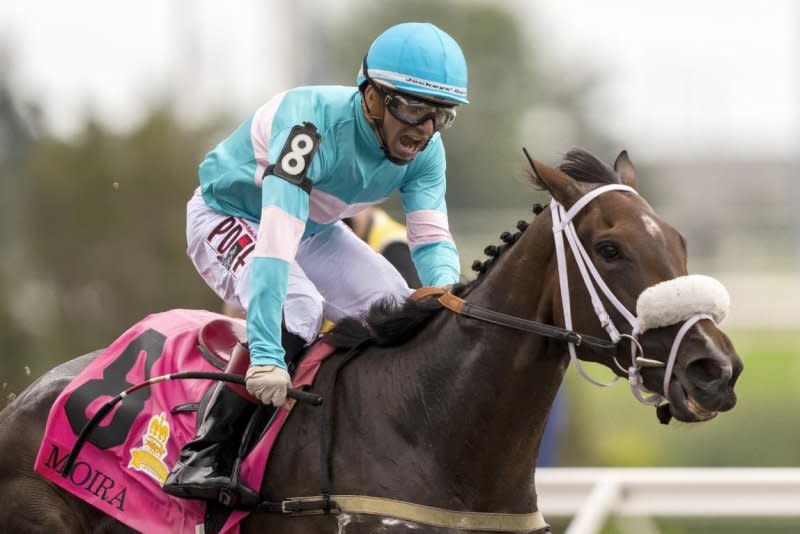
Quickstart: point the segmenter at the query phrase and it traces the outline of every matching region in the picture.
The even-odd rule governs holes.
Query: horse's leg
[[[94,532],[112,533],[133,531],[52,484],[34,472],[33,468],[50,408],[58,395],[79,371],[87,365],[94,354],[71,361],[49,372],[29,387],[11,404],[0,413],[0,532],[35,534],[87,533]]]

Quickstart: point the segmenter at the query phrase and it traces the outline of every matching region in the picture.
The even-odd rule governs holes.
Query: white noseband
[[[709,315],[718,324],[722,322],[728,313],[730,305],[730,297],[724,286],[716,279],[703,275],[688,275],[659,283],[644,290],[638,298],[636,308],[639,335],[650,329],[672,325],[680,323],[697,314]]]

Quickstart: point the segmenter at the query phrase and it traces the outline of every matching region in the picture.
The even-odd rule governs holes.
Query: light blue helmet
[[[440,102],[452,104],[468,104],[467,95],[467,66],[462,50],[453,38],[433,24],[427,23],[404,23],[389,28],[376,38],[372,44],[357,76],[357,82],[359,86],[367,80],[364,74],[364,64],[367,69],[367,75],[370,79],[393,88],[399,91]]]

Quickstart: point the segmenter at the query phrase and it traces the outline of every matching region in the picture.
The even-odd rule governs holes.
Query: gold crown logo
[[[167,475],[167,468],[163,461],[167,454],[167,444],[170,434],[170,426],[163,412],[157,415],[153,415],[148,423],[146,433],[142,437],[142,448],[131,449],[131,458],[129,467],[146,473],[163,485]]]
[[[163,456],[166,451],[166,444],[169,438],[170,432],[169,424],[167,423],[165,414],[162,413],[151,418],[148,425],[148,429],[146,435],[143,439],[143,444],[145,448],[149,448],[158,456]]]

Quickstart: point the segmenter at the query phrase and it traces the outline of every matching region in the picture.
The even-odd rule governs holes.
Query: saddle
[[[225,369],[237,344],[246,345],[247,341],[245,324],[243,320],[228,318],[218,318],[210,321],[201,327],[198,333],[198,344],[203,355],[213,365],[220,369]]]
[[[198,332],[198,348],[203,356],[213,365],[219,369],[225,370],[238,344],[247,348],[247,340],[245,320],[225,317],[211,320],[200,328]],[[290,333],[282,326],[282,344],[286,354],[286,360],[289,374],[293,377],[302,359],[315,342],[306,347],[303,339],[296,335]]]

